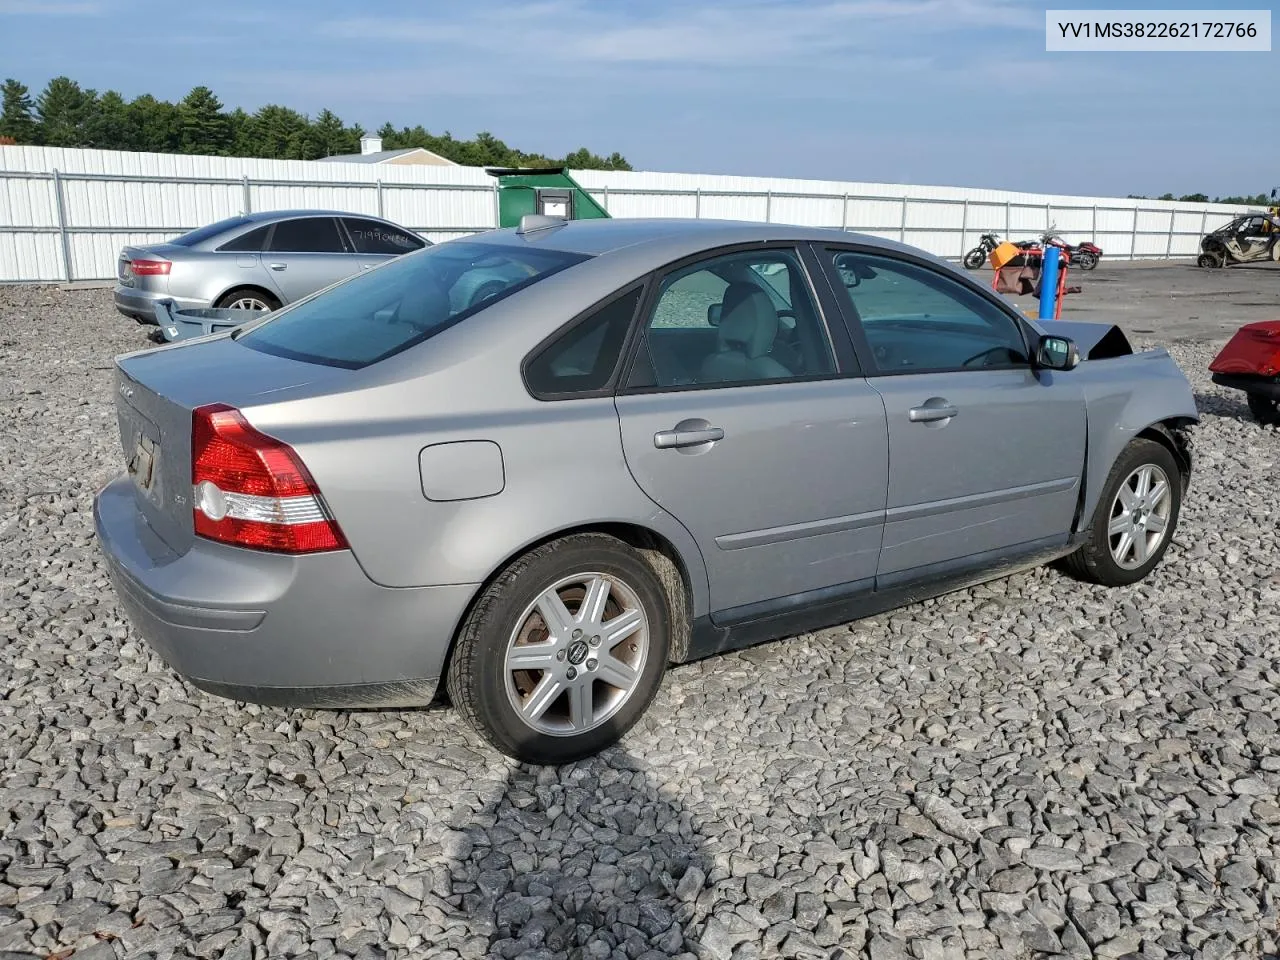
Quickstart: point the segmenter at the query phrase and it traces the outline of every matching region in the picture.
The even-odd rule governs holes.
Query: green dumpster
[[[517,227],[522,217],[528,214],[537,214],[576,219],[610,218],[608,212],[561,167],[543,168],[490,168],[485,171],[499,181],[499,227]]]

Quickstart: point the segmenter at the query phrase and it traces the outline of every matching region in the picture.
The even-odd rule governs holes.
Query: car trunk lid
[[[1262,321],[1241,326],[1210,364],[1209,368],[1212,373],[1235,375],[1252,375],[1266,377],[1280,376],[1280,321]]]
[[[273,401],[320,392],[351,372],[296,361],[248,349],[227,336],[117,357],[115,400],[120,440],[127,471],[133,480],[135,500],[148,525],[175,553],[184,554],[193,541],[191,465],[192,410],[207,403],[224,403],[245,411],[267,396]]]

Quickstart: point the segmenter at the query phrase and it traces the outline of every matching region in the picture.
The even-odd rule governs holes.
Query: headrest
[[[718,333],[718,339],[722,349],[738,349],[753,359],[769,353],[777,336],[779,320],[776,310],[765,292],[750,284],[733,284],[726,290]]]

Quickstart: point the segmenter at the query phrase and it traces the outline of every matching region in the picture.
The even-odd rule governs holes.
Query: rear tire
[[[1280,401],[1255,393],[1249,393],[1246,398],[1251,413],[1257,422],[1267,425],[1280,425]]]
[[[1081,270],[1088,271],[1095,269],[1098,264],[1098,259],[1097,255],[1086,252],[1082,252],[1075,255],[1071,265],[1078,266]]]
[[[448,669],[447,690],[455,707],[492,746],[513,758],[530,763],[555,765],[571,762],[596,753],[620,739],[645,711],[659,688],[668,660],[671,630],[671,604],[653,567],[638,553],[612,536],[587,532],[542,545],[510,564],[483,592],[463,622]]]
[[[1145,578],[1160,561],[1175,533],[1182,499],[1182,475],[1176,460],[1166,447],[1156,441],[1140,438],[1130,442],[1118,457],[1107,478],[1088,530],[1088,540],[1064,560],[1065,570],[1079,579],[1111,587],[1131,585]]]
[[[973,270],[979,269],[987,259],[986,251],[983,248],[980,247],[969,250],[965,255],[963,259],[963,264],[966,269]]]
[[[277,298],[257,288],[242,287],[233,289],[225,294],[215,303],[215,307],[222,309],[237,309],[274,311],[280,308],[281,304]]]

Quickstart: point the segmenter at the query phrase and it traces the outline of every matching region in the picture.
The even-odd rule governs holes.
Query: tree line
[[[334,155],[358,153],[362,127],[347,124],[326,108],[313,118],[289,107],[270,103],[251,114],[239,108],[227,110],[210,88],[197,85],[177,104],[145,94],[128,101],[113,89],[100,94],[66,77],[55,77],[35,99],[23,83],[7,78],[0,89],[0,143],[10,143],[132,151],[284,159],[315,160]],[[422,126],[396,128],[388,122],[379,130],[384,150],[421,146],[456,163],[472,166],[564,165],[574,169],[632,170],[628,161],[617,152],[601,157],[582,147],[559,159],[515,149],[486,131],[470,139],[456,139],[449,131],[434,135]]]
[[[1264,192],[1249,196],[1236,196],[1214,197],[1211,201],[1208,195],[1201,193],[1188,194],[1176,197],[1171,192],[1155,197],[1145,195],[1129,194],[1127,198],[1132,199],[1171,201],[1194,203],[1216,203],[1261,206],[1272,205],[1276,202],[1273,195]]]

